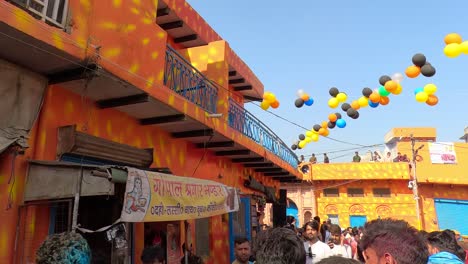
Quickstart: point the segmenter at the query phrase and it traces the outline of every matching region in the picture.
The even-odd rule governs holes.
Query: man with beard
[[[319,223],[314,220],[313,221],[306,223],[303,228],[303,235],[305,239],[304,246],[306,253],[306,264],[312,264],[316,263],[322,259],[328,257],[331,253],[330,247],[318,239],[319,229]]]
[[[240,238],[236,238],[234,242],[235,248],[234,247],[234,252],[236,259],[232,264],[251,264],[253,263],[248,260],[251,256],[251,247],[250,243],[248,239],[244,237]]]
[[[351,246],[342,243],[342,237],[341,230],[340,226],[339,226],[335,224],[331,224],[329,228],[329,230],[331,234],[329,239],[328,244],[331,249],[331,255],[334,256],[339,256],[347,258],[352,258]]]

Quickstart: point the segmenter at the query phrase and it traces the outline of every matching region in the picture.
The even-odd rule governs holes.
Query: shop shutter
[[[459,200],[439,199],[435,199],[435,204],[436,212],[438,219],[439,229],[442,230],[446,229],[457,230],[463,235],[468,235],[468,226],[466,223],[466,216],[468,216],[468,200]]]

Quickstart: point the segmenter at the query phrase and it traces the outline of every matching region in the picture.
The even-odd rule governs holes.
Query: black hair
[[[306,255],[303,242],[292,230],[285,228],[274,228],[259,233],[256,242],[255,248],[256,264],[304,264]]]
[[[305,223],[303,227],[303,230],[306,231],[307,227],[308,226],[309,226],[314,230],[319,231],[320,224],[316,220],[312,220],[312,221]]]
[[[427,234],[426,238],[428,243],[432,246],[436,248],[440,251],[443,251],[451,253],[457,256],[461,260],[465,260],[466,254],[464,250],[458,243],[456,240],[455,233],[450,230],[445,230],[443,231],[435,231]]]
[[[331,234],[341,234],[341,228],[340,226],[335,224],[331,224],[328,230],[329,230]]]
[[[317,264],[360,264],[360,262],[356,260],[339,256],[330,256],[319,261]]]
[[[366,223],[364,227],[363,234],[359,244],[362,250],[366,250],[368,247],[374,249],[378,257],[382,257],[386,253],[390,254],[399,264],[426,264],[429,256],[428,250],[424,240],[418,231],[403,220],[388,219],[377,219]]]
[[[157,261],[161,262],[165,260],[164,254],[164,250],[161,247],[157,246],[151,246],[153,247],[148,247],[144,249],[141,255],[141,261],[144,263],[152,263],[157,260]]]
[[[318,221],[320,224],[320,217],[318,216],[316,216],[312,219]]]
[[[236,239],[235,237],[234,244],[235,245],[237,245],[242,244],[246,242],[251,242],[245,237],[237,237]]]

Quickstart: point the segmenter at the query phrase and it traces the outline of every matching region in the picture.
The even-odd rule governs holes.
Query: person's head
[[[158,246],[151,246],[153,247],[148,247],[144,249],[141,255],[141,260],[143,264],[165,264],[164,249]]]
[[[302,155],[300,157],[302,161],[304,159],[304,155]]]
[[[335,244],[337,245],[341,243],[341,229],[339,225],[334,224],[330,224],[329,228],[330,236],[330,241]]]
[[[257,237],[255,248],[256,264],[304,264],[306,259],[306,253],[303,242],[300,239],[292,230],[285,228],[275,228],[262,232],[260,232]]]
[[[358,155],[358,152],[356,150],[355,155]]]
[[[438,231],[430,232],[426,237],[429,253],[431,255],[441,252],[448,252],[453,254],[460,258],[461,260],[465,260],[466,255],[464,249],[457,243],[454,232],[450,230],[445,230],[443,231]]]
[[[399,156],[401,156],[401,153],[399,152],[396,154]]]
[[[313,152],[312,157],[315,157],[315,153],[314,154]]]
[[[317,221],[319,224],[321,221],[321,220],[319,216],[314,216],[313,220]]]
[[[303,234],[306,239],[310,241],[313,241],[317,239],[318,238],[319,230],[319,222],[318,222],[314,220],[304,224],[303,229]]]
[[[319,261],[317,264],[360,264],[360,262],[356,260],[339,256],[330,256]]]
[[[248,239],[244,237],[240,237],[235,239],[234,244],[234,253],[236,258],[239,262],[244,263],[248,261],[251,255],[251,247],[250,243]]]
[[[387,156],[390,157],[391,156],[391,152],[387,152]]]
[[[295,217],[290,215],[289,214],[286,218],[286,223],[291,225],[295,223]]]
[[[59,264],[66,263],[87,264],[91,263],[91,251],[87,242],[79,233],[67,232],[66,233],[54,234],[47,237],[36,252],[36,264]]]
[[[454,232],[456,240],[459,241],[461,240],[461,233],[457,230],[451,230]]]
[[[428,251],[423,238],[415,228],[409,225],[406,221],[391,219],[376,219],[365,224],[362,237],[359,243],[359,245],[363,251],[364,258],[367,264],[378,264],[382,263],[399,264],[426,264],[428,259]]]

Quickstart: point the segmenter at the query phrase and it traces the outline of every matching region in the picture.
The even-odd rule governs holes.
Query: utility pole
[[[415,143],[416,141],[412,134],[410,135],[412,154],[412,158],[410,163],[411,165],[412,171],[412,175],[413,179],[410,182],[410,186],[412,185],[413,196],[415,201],[418,224],[418,228],[422,231],[425,227],[423,222],[424,220],[422,214],[422,203],[419,194],[417,177],[416,164],[416,157],[418,152],[424,145],[421,146],[417,149],[415,149]]]

